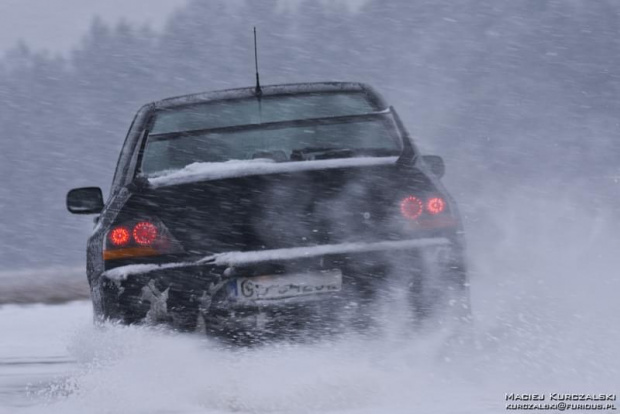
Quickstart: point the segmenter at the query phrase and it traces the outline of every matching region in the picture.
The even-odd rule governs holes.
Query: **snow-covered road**
[[[399,413],[499,413],[505,410],[505,393],[539,392],[618,393],[617,333],[605,326],[582,322],[596,313],[582,314],[582,321],[566,319],[549,320],[550,316],[526,312],[498,318],[492,327],[478,321],[477,343],[445,348],[442,334],[430,334],[416,339],[399,336],[398,324],[382,339],[344,338],[312,345],[283,345],[252,349],[228,349],[200,338],[136,328],[112,327],[99,331],[90,324],[90,305],[85,302],[48,306],[5,307],[0,310],[0,327],[5,334],[0,347],[0,413],[220,413],[241,412],[264,413],[323,413],[327,412],[370,413],[394,412]]]
[[[68,304],[52,306],[38,304],[26,306],[11,305],[0,307],[0,413],[13,412],[19,407],[31,406],[42,402],[50,386],[76,370],[76,361],[67,348],[76,329],[87,325],[92,321],[90,302],[73,302]]]
[[[110,326],[103,330],[92,327],[90,303],[77,301],[61,305],[0,305],[0,413],[17,413],[346,413],[506,413],[505,393],[544,393],[549,403],[549,393],[595,393],[620,394],[620,269],[618,220],[611,210],[599,209],[586,216],[578,198],[552,196],[533,189],[531,194],[494,201],[493,206],[462,203],[469,231],[469,249],[472,262],[472,297],[475,319],[473,340],[446,346],[442,332],[431,332],[414,337],[406,336],[401,321],[393,317],[381,338],[345,337],[313,344],[283,344],[251,349],[230,349],[198,337],[132,327]]]

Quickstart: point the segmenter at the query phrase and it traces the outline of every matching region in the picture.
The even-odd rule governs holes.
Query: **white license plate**
[[[240,300],[258,300],[281,299],[294,297],[327,293],[340,291],[342,287],[342,273],[339,269],[321,272],[302,274],[268,275],[249,278],[238,278],[229,285],[230,294],[233,299]]]

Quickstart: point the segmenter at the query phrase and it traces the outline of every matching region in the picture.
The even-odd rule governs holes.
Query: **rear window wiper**
[[[345,148],[317,147],[306,147],[304,148],[292,150],[290,158],[291,161],[317,160],[335,158],[348,158],[353,156],[353,150]]]
[[[400,155],[401,151],[396,149],[378,148],[359,148],[355,149],[343,148],[319,147],[307,147],[305,148],[293,150],[290,157],[291,161],[317,160],[339,158],[350,158],[356,156],[395,156]]]
[[[400,155],[402,151],[400,149],[386,148],[360,148],[355,150],[355,155],[360,156],[374,156],[378,157],[385,156],[396,156]]]

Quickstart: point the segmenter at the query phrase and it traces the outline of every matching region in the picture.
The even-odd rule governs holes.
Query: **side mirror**
[[[432,155],[423,155],[422,158],[423,162],[428,166],[432,173],[438,177],[438,178],[442,178],[445,174],[445,165],[443,160],[440,156]]]
[[[67,195],[66,201],[67,209],[74,214],[99,214],[103,209],[104,205],[102,192],[100,188],[96,187],[85,187],[70,190]]]

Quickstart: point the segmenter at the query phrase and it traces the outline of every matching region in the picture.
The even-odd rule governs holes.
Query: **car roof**
[[[361,92],[366,93],[376,106],[381,109],[387,109],[387,105],[383,99],[373,88],[366,84],[357,82],[315,82],[313,83],[301,83],[283,84],[262,86],[262,97],[271,96],[297,94],[312,93],[351,92]],[[255,87],[245,87],[192,94],[168,98],[145,105],[154,109],[167,109],[176,107],[221,100],[251,98],[256,96],[255,91]]]

